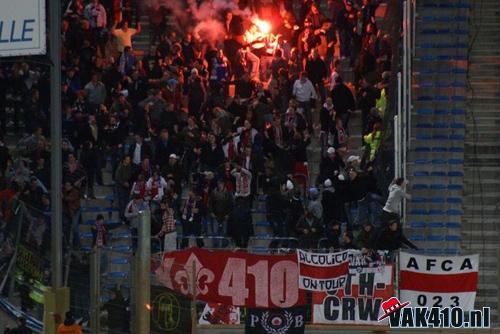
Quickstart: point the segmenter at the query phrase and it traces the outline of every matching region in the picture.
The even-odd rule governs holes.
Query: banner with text
[[[302,289],[312,291],[331,291],[343,287],[346,281],[349,270],[349,265],[348,250],[336,253],[315,253],[297,249],[297,259],[299,267],[299,288]]]
[[[184,295],[189,296],[196,291],[196,297],[204,302],[218,303],[240,307],[271,308],[285,308],[305,304],[305,292],[298,289],[298,273],[297,258],[296,254],[284,255],[257,255],[244,252],[220,251],[212,251],[196,248],[166,253],[163,261],[155,271],[156,277],[163,285]]]
[[[305,329],[305,311],[304,307],[296,307],[292,308],[275,310],[248,309],[245,325],[245,334],[303,334]]]
[[[465,310],[473,310],[476,294],[478,277],[479,255],[457,256],[446,256],[418,255],[404,252],[400,252],[400,301],[410,301],[414,307],[437,307],[441,308],[450,307],[460,307]]]
[[[378,322],[378,318],[382,314],[381,305],[383,301],[393,296],[393,265],[383,265],[375,267],[367,267],[363,270],[359,271],[360,266],[356,265],[351,267],[344,287],[330,292],[313,292],[313,323],[324,324],[354,324],[377,325],[387,325],[383,322]]]

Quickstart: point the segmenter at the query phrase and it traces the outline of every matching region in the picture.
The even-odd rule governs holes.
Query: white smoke
[[[182,32],[191,31],[194,37],[201,40],[206,41],[214,45],[223,41],[225,34],[224,26],[222,23],[224,19],[223,15],[226,11],[230,11],[235,15],[245,18],[250,17],[252,13],[248,8],[241,10],[238,6],[237,0],[204,0],[199,6],[195,0],[146,0],[145,3],[151,8],[157,8],[163,6],[171,11],[176,21],[176,28]]]

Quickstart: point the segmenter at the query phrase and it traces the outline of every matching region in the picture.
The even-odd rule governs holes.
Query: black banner
[[[293,307],[295,308],[279,309],[248,309],[246,320],[245,329],[245,334],[303,334],[305,329],[305,307]]]
[[[166,333],[177,334],[183,334],[190,333],[192,324],[191,317],[191,301],[186,297],[167,288],[160,286],[151,286],[151,321],[150,332],[153,334],[162,334]]]

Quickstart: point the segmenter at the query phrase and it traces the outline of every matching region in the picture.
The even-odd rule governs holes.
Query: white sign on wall
[[[46,53],[46,33],[45,10],[45,0],[0,0],[0,57],[18,56],[25,55],[38,55]]]

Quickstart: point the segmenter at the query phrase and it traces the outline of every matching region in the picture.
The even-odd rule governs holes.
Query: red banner
[[[255,308],[285,308],[305,304],[304,292],[298,289],[298,267],[296,254],[284,255],[258,255],[242,252],[220,251],[212,251],[196,248],[173,252],[165,254],[163,262],[155,271],[157,279],[167,287],[188,296],[195,292],[200,300],[228,305],[240,306]]]

